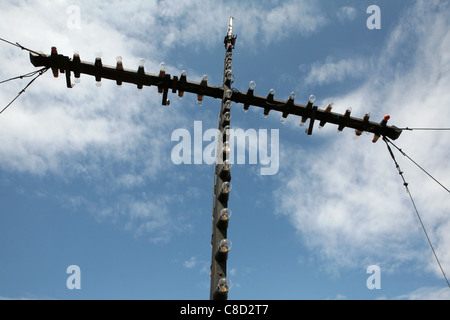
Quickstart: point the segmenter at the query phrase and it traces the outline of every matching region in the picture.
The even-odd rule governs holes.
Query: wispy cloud
[[[423,287],[425,288],[420,288],[412,292],[393,298],[396,300],[450,300],[450,291],[448,287],[439,288],[437,287]]]
[[[85,195],[59,195],[59,199],[71,199],[68,205],[76,209],[84,207],[102,221],[119,222],[138,235],[148,233],[154,241],[165,241],[179,228],[185,228],[183,223],[177,225],[178,217],[166,211],[167,203],[130,197],[128,192],[134,188],[144,188],[148,180],[158,180],[165,174],[170,174],[170,132],[175,128],[186,125],[187,116],[173,107],[170,112],[161,108],[159,95],[148,90],[136,96],[136,88],[125,86],[118,90],[113,82],[104,81],[102,88],[95,87],[93,78],[82,75],[81,82],[69,91],[59,79],[55,81],[49,73],[35,83],[0,119],[0,167],[4,170],[42,177],[54,174],[66,182],[76,178],[88,183],[96,183],[97,203]],[[66,9],[75,4],[68,1],[51,2],[47,1],[11,3],[3,5],[0,26],[3,37],[20,43],[30,48],[48,53],[51,46],[57,46],[60,53],[70,56],[74,50],[79,51],[82,60],[93,61],[96,50],[102,50],[104,64],[114,65],[117,54],[123,56],[125,68],[137,68],[138,58],[146,57],[146,70],[155,71],[167,52],[195,44],[205,50],[217,45],[217,39],[223,37],[224,29],[230,15],[236,17],[238,29],[245,28],[244,43],[255,43],[261,38],[274,43],[291,32],[306,36],[318,30],[326,23],[315,1],[287,1],[279,3],[264,1],[259,3],[234,1],[229,2],[190,0],[181,2],[169,1],[130,1],[125,5],[118,1],[81,1],[77,3],[80,15],[80,28],[69,29],[67,22],[70,17]],[[27,53],[8,46],[0,46],[0,55],[9,62],[0,70],[0,78],[4,79],[32,69]],[[11,93],[20,91],[24,83],[11,83],[7,90],[0,92],[1,104],[12,99]],[[20,28],[9,28],[18,21],[22,21]],[[178,69],[168,62],[168,70]],[[109,196],[114,196],[114,201],[105,201]],[[306,17],[298,20],[298,16]]]
[[[200,261],[197,257],[193,256],[183,262],[183,267],[187,269],[198,269],[201,273],[205,274],[209,274],[210,272],[210,262],[203,260],[200,259]]]
[[[346,295],[338,294],[331,300],[345,300],[349,299],[345,296]]]
[[[195,267],[198,263],[197,258],[195,257],[191,257],[190,259],[185,261],[183,264],[184,267],[188,269],[191,269]]]
[[[348,6],[344,6],[340,8],[337,13],[338,20],[341,22],[352,21],[356,19],[357,15],[357,11],[354,7]]]
[[[366,58],[350,59],[352,58],[337,60],[332,57],[328,57],[324,62],[316,62],[312,64],[309,74],[305,77],[305,83],[309,85],[322,85],[341,82],[348,79],[360,78],[367,74],[371,67],[370,61]]]
[[[336,136],[335,130],[323,131],[317,135],[325,135],[333,142],[323,147],[315,148],[313,153],[306,150],[290,150],[290,157],[280,157],[280,165],[290,166],[288,159],[295,159],[297,169],[289,169],[290,176],[285,178],[275,198],[280,202],[280,213],[287,214],[309,248],[317,253],[317,257],[330,262],[324,268],[334,273],[343,267],[354,267],[376,261],[385,270],[395,271],[413,268],[424,269],[441,277],[440,271],[431,255],[424,255],[429,249],[410,201],[383,142],[373,145],[368,137],[362,136],[357,143],[352,141],[352,132],[346,129],[342,135]],[[398,27],[402,29],[401,33],[394,29],[378,61],[378,69],[374,69],[358,89],[341,96],[328,98],[336,102],[334,107],[344,109],[348,106],[365,107],[355,112],[371,112],[373,119],[381,119],[384,114],[391,111],[392,122],[400,126],[445,126],[443,119],[449,119],[450,86],[449,57],[449,19],[445,13],[449,8],[448,3],[435,1],[432,5],[419,0],[416,5],[405,14]],[[450,239],[447,235],[449,220],[446,210],[450,205],[448,195],[402,156],[398,155],[399,160],[422,215],[423,221],[428,228],[445,270],[450,270]],[[440,133],[404,133],[397,143],[407,153],[442,180],[444,184],[449,185],[449,163],[444,159],[449,159],[448,138]],[[407,66],[397,64],[406,50],[411,58]],[[327,66],[342,66],[341,73],[346,74],[345,62]],[[405,46],[405,39],[413,39],[417,40]]]
[[[70,55],[76,48],[84,59],[93,58],[96,50],[102,49],[104,63],[114,63],[116,55],[122,55],[128,68],[137,67],[137,57],[144,53],[146,57],[153,57],[145,62],[148,69],[156,70],[161,58],[161,48],[167,50],[188,45],[195,41],[199,46],[211,45],[223,32],[223,25],[216,21],[227,21],[228,16],[236,12],[236,19],[241,19],[239,26],[250,30],[245,36],[254,39],[264,36],[270,43],[293,31],[304,35],[316,30],[325,23],[316,6],[310,1],[289,1],[274,5],[265,1],[260,7],[250,3],[233,2],[226,4],[208,1],[189,0],[178,3],[171,1],[132,1],[126,6],[117,2],[80,2],[80,30],[70,30],[67,26],[69,2],[61,1],[49,7],[45,1],[37,3],[22,2],[20,7],[13,5],[3,7],[4,18],[1,23],[7,25],[20,20],[25,16],[29,17],[21,28],[13,30],[5,27],[8,32],[2,36],[19,41],[36,50],[46,50],[55,44],[61,53]],[[115,87],[108,84],[99,89],[92,85],[93,79],[82,76],[82,83],[69,92],[59,81],[51,81],[49,74],[31,89],[25,98],[20,100],[1,120],[0,132],[4,143],[0,145],[1,166],[36,174],[43,174],[73,167],[68,161],[81,155],[93,159],[98,159],[100,154],[110,153],[110,159],[124,158],[141,148],[146,139],[149,148],[161,150],[164,146],[157,139],[147,138],[159,135],[176,119],[162,116],[160,112],[146,113],[140,104],[132,102],[136,91],[124,90],[118,92]],[[1,47],[2,56],[11,58],[1,73],[2,78],[17,73],[17,66],[23,65],[27,54],[19,54],[15,48]],[[155,173],[164,162],[153,159],[153,166]],[[151,42],[143,35],[143,30],[153,30]],[[150,96],[154,106],[160,110],[157,97]],[[8,95],[2,91],[0,101],[7,101]],[[130,24],[130,15],[139,12]],[[312,18],[297,20],[298,15]],[[154,124],[150,131],[146,124],[150,122]],[[126,181],[122,178],[122,183],[130,183],[130,178]],[[19,91],[19,85],[10,88]],[[199,10],[205,13],[198,17]]]

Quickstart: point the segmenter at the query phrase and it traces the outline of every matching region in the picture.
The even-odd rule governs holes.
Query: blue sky
[[[116,83],[104,81],[99,89],[92,78],[84,75],[74,89],[66,89],[64,78],[55,79],[49,73],[39,78],[0,118],[0,298],[4,299],[209,299],[209,280],[213,169],[212,165],[175,165],[170,154],[177,143],[171,140],[172,132],[184,128],[194,135],[194,121],[201,121],[203,131],[216,127],[220,102],[208,97],[200,108],[194,96],[187,94],[182,101],[171,94],[171,106],[162,108],[156,88],[146,88],[141,92],[129,84],[117,89]],[[380,121],[386,113],[391,115],[390,123],[399,127],[448,127],[450,94],[450,4],[445,1],[194,1],[22,1],[4,3],[0,15],[0,37],[48,54],[52,45],[69,57],[78,49],[82,60],[94,61],[96,51],[101,49],[103,64],[115,65],[116,56],[122,56],[125,68],[137,69],[139,57],[145,59],[146,72],[158,73],[160,61],[165,61],[169,74],[178,75],[185,69],[190,80],[198,81],[206,74],[210,84],[221,86],[225,53],[223,43],[229,16],[234,16],[234,32],[238,37],[233,56],[234,87],[245,92],[251,80],[256,82],[255,94],[266,95],[273,87],[277,99],[286,99],[295,91],[297,102],[305,104],[312,93],[321,109],[333,101],[333,111],[343,113],[351,106],[353,117],[370,113],[372,121]],[[233,212],[227,236],[234,243],[228,259],[228,275],[233,283],[229,299],[450,299],[450,291],[434,258],[405,189],[383,142],[371,143],[372,137],[364,134],[356,141],[352,129],[338,134],[335,126],[329,124],[307,137],[297,118],[289,117],[284,126],[275,112],[265,119],[260,108],[244,113],[241,105],[233,105],[231,124],[235,129],[279,130],[279,169],[276,175],[261,175],[262,164],[235,164],[232,168],[232,188],[229,205]],[[396,155],[444,270],[450,275],[450,200],[447,193],[402,155]],[[447,132],[405,132],[395,143],[445,185],[450,186],[448,136]],[[4,43],[0,45],[0,80],[33,71],[27,53]],[[0,85],[0,106],[5,106],[28,82],[20,80]],[[66,285],[68,266],[80,266],[81,290],[69,290]],[[368,7],[376,4],[381,10],[381,29],[367,29]],[[376,264],[380,269],[381,289],[367,289],[368,267]]]

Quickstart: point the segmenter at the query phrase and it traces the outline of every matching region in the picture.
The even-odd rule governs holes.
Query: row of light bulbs
[[[123,70],[123,60],[122,56],[117,56],[116,59],[117,63],[116,68],[119,70]],[[166,70],[166,65],[163,61],[160,64],[160,77],[164,77]],[[145,60],[141,58],[139,61],[139,65],[138,70],[144,70]],[[101,61],[102,53],[101,51],[96,51],[96,62]],[[230,99],[233,93],[232,90],[227,90],[225,93],[225,98]],[[249,86],[250,90],[255,90],[256,85],[255,81],[250,81]],[[231,77],[231,70],[229,67],[226,71],[226,76],[230,81]],[[312,94],[309,98],[309,103],[315,103],[316,97]],[[206,74],[202,78],[201,83],[207,84],[208,78]],[[198,100],[198,104],[201,106],[203,102],[203,96],[199,96]],[[292,92],[290,96],[290,100],[294,100],[296,96],[296,92]],[[101,79],[95,82],[98,87],[102,86]],[[275,90],[271,89],[269,93],[272,97],[275,93]],[[79,58],[79,52],[75,51],[73,56]],[[80,77],[75,78],[75,83],[80,83]],[[186,77],[186,70],[183,70],[181,74],[182,76]],[[286,123],[286,118],[282,118],[281,122]],[[121,87],[121,82],[117,84]],[[180,95],[180,99],[184,96]],[[143,90],[140,87],[139,90]],[[264,116],[267,117],[267,115]]]
[[[123,65],[123,57],[121,56],[117,56],[116,59],[116,69],[119,70],[124,70]],[[161,62],[159,66],[160,68],[160,72],[159,76],[164,78],[166,70],[166,66],[165,62]],[[138,72],[143,72],[144,70],[145,60],[141,58],[138,61]],[[101,51],[97,51],[95,55],[96,56],[95,63],[97,64],[101,64],[102,53]],[[96,86],[101,88],[102,84],[101,78],[100,79],[96,79]],[[79,52],[75,50],[74,55],[74,59],[79,59],[80,57]],[[80,77],[75,77],[75,83],[80,83]],[[123,84],[122,83],[118,81],[117,84],[119,87]],[[186,76],[186,71],[183,70],[182,75]],[[142,90],[142,87],[138,87],[139,90]],[[181,95],[180,98],[182,97]]]
[[[228,239],[224,239],[219,242],[218,249],[216,257],[218,260],[223,259],[227,256],[232,247],[232,242]],[[226,294],[231,289],[232,283],[230,279],[226,277],[222,277],[218,282],[217,289],[220,294]],[[232,211],[228,208],[225,208],[221,210],[218,223],[228,223],[232,215]],[[222,186],[222,193],[225,189],[228,193],[231,189],[231,185],[229,182],[225,182]]]
[[[123,58],[118,55],[116,59],[117,63],[116,68],[119,70],[123,70]],[[160,64],[160,72],[159,76],[163,78],[165,76],[166,68],[166,64],[162,61]],[[139,59],[139,63],[138,72],[144,72],[145,59]],[[226,65],[226,78],[231,81],[231,66]],[[96,51],[96,63],[101,63],[102,51]],[[228,89],[225,93],[225,99],[232,99],[233,91]],[[256,88],[256,81],[250,81],[249,86],[249,90],[252,91]],[[201,81],[201,85],[207,86],[208,76],[204,75]],[[203,96],[199,94],[197,102],[199,106],[203,106]],[[312,105],[316,100],[316,95],[310,95],[309,102]],[[304,127],[308,118],[303,118],[298,126]],[[102,84],[101,78],[96,79],[96,86],[101,88]],[[280,120],[284,125],[287,121],[287,117],[283,114]],[[296,97],[296,92],[292,92],[289,98],[292,102]],[[325,110],[327,112],[331,112],[333,104],[329,104]],[[269,90],[269,96],[273,97],[275,93],[274,89]],[[181,100],[184,96],[184,92],[180,91],[178,95]],[[356,136],[358,137],[363,133],[359,130],[356,130]],[[231,117],[231,113],[227,112],[224,116],[229,119]],[[80,77],[75,77],[75,83],[80,83]],[[76,50],[73,55],[79,59],[79,54]],[[186,77],[186,72],[184,69],[181,74],[182,77]],[[229,103],[228,109],[231,109],[231,101],[229,100],[226,102]],[[268,118],[268,112],[264,112],[264,118]],[[122,83],[118,81],[117,84],[121,88]],[[139,91],[143,90],[142,86],[138,86]],[[319,125],[319,129],[323,127],[323,125]],[[369,114],[364,117],[368,119]],[[376,141],[378,137],[375,137],[374,141]],[[243,110],[247,112],[248,108]],[[347,112],[352,111],[349,108]]]
[[[316,100],[316,95],[310,95],[308,102],[308,106],[312,107]],[[249,90],[252,94],[256,86],[255,81],[250,81],[249,86]],[[331,103],[325,108],[325,112],[330,113],[333,107],[333,103]],[[306,123],[307,119],[306,117],[302,117],[302,119],[299,125],[300,127],[304,127]],[[296,97],[296,93],[292,92],[290,95],[289,99],[292,103]],[[287,120],[287,117],[284,113],[281,118],[281,123],[285,124]],[[370,116],[370,112],[364,116],[363,120],[368,123]],[[362,130],[355,130],[356,138],[362,135]],[[269,91],[269,97],[273,98],[275,92],[274,88]],[[388,114],[383,119],[382,123],[386,124],[390,117]],[[381,137],[375,133],[373,141],[375,143]],[[349,116],[352,110],[350,107],[346,111],[346,115]],[[268,111],[264,111],[264,118],[268,118]],[[325,123],[321,122],[319,125],[319,129],[324,127]],[[248,108],[244,108],[244,112],[248,112]],[[343,130],[338,130],[339,133]]]
[[[228,156],[231,150],[229,140],[227,137],[230,133],[231,108],[232,104],[231,98],[233,93],[229,88],[224,94],[223,103],[224,108],[221,117],[221,127],[224,134],[223,153],[225,159],[220,174],[221,178],[226,181],[222,183],[218,200],[221,201],[227,202],[232,186],[230,182],[230,170],[231,164]],[[230,239],[222,239],[217,247],[216,261],[223,261],[227,259],[228,253],[232,246]],[[232,82],[232,52],[227,52],[225,61],[224,82],[224,86],[230,87]],[[228,228],[228,223],[233,212],[228,208],[224,208],[220,212],[217,223],[217,227],[220,229],[224,229]],[[232,286],[231,279],[224,277],[218,280],[216,291],[220,294],[227,294]],[[201,102],[198,98],[199,105],[201,106]]]
[[[117,62],[116,67],[119,70],[123,70],[123,60],[122,56],[117,56],[116,59]],[[161,62],[159,68],[160,66],[160,72],[159,76],[164,78],[166,70],[166,66],[165,62]],[[226,73],[226,78],[231,81],[231,74],[232,76],[231,68],[227,66]],[[138,70],[144,70],[145,60],[141,58],[139,61],[139,65]],[[225,93],[225,98],[231,99],[233,93],[232,90],[227,90]],[[96,62],[101,61],[102,53],[101,51],[96,51]],[[255,81],[250,81],[249,86],[250,90],[255,90],[256,85]],[[201,84],[206,85],[208,80],[207,74],[202,77]],[[198,105],[202,107],[203,101],[203,96],[199,95],[198,98]],[[315,103],[316,97],[313,95],[311,95],[309,99],[311,103]],[[292,92],[290,96],[290,100],[294,100],[296,96],[296,92]],[[102,87],[102,82],[100,78],[96,83],[97,87]],[[186,69],[181,72],[181,77],[186,77]],[[272,97],[275,93],[275,90],[271,89],[269,93]],[[74,57],[79,57],[78,51],[74,51]],[[75,83],[80,83],[80,78],[75,78]],[[286,118],[283,117],[281,120],[283,124],[286,122]],[[118,86],[121,86],[121,82],[117,82]],[[179,96],[181,98],[184,96],[181,93]],[[140,87],[137,89],[142,90],[142,88]],[[231,100],[227,102],[231,104]],[[263,115],[266,117],[268,115]]]
[[[253,92],[256,86],[256,85],[255,81],[250,81],[249,86],[249,91]],[[310,95],[309,100],[309,104],[312,106],[316,100],[316,96],[314,95]],[[295,92],[291,92],[289,99],[292,103],[294,101],[296,97],[296,93]],[[287,120],[287,116],[283,114],[281,118],[281,124],[285,124]],[[269,92],[269,96],[272,100],[275,94],[275,90],[273,89],[272,88]],[[300,123],[300,125],[302,128],[305,124],[307,119],[305,118],[304,117]],[[329,104],[327,108],[327,112],[330,112],[333,104]],[[264,112],[264,118],[267,118],[269,113],[268,114],[268,110]],[[247,107],[243,110],[248,113],[248,111]]]

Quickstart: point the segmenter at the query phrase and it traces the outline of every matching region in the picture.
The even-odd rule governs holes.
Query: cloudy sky
[[[138,91],[134,86],[105,81],[98,88],[93,78],[85,75],[73,89],[67,89],[63,77],[56,79],[48,71],[0,116],[0,298],[5,299],[208,299],[212,202],[213,166],[206,164],[176,164],[173,160],[173,133],[184,128],[195,138],[195,123],[201,123],[201,133],[216,127],[221,102],[207,97],[200,108],[194,96],[186,94],[182,101],[172,94],[170,107],[163,107],[155,87]],[[305,104],[312,93],[320,109],[333,102],[333,111],[341,113],[351,107],[353,116],[362,117],[368,112],[374,122],[390,114],[390,124],[400,127],[448,127],[450,95],[450,4],[446,1],[298,1],[171,1],[24,1],[4,2],[0,14],[0,37],[48,55],[53,45],[62,54],[71,56],[76,49],[83,60],[94,62],[96,51],[101,50],[103,64],[115,65],[117,56],[122,56],[125,68],[136,70],[142,57],[147,72],[158,73],[160,62],[165,61],[168,73],[178,75],[185,69],[189,80],[198,81],[206,74],[210,84],[221,86],[225,53],[223,46],[229,16],[234,16],[234,33],[238,35],[233,57],[234,88],[246,92],[250,81],[256,81],[255,94],[266,95],[273,87],[276,98],[285,100],[295,91],[297,102]],[[232,186],[229,205],[233,212],[227,236],[234,243],[228,259],[228,275],[233,283],[229,299],[450,299],[450,291],[425,236],[411,202],[384,142],[372,143],[372,136],[364,134],[358,139],[350,128],[338,134],[336,126],[328,124],[307,137],[297,118],[289,116],[284,126],[275,112],[265,119],[260,108],[245,113],[241,105],[233,105],[232,128],[265,133],[276,143],[276,131],[280,142],[259,149],[259,163],[235,164],[232,168]],[[399,152],[394,151],[444,271],[450,277],[450,195]],[[450,135],[445,131],[406,131],[394,142],[445,186],[450,186]],[[29,62],[28,53],[1,41],[0,81],[36,70]],[[31,79],[24,79],[0,84],[0,106],[2,110]],[[261,175],[262,151],[279,155],[279,169],[275,175]],[[68,266],[80,266],[81,290],[67,288]],[[368,289],[368,266],[378,266],[381,289]],[[380,14],[367,8],[376,4]]]

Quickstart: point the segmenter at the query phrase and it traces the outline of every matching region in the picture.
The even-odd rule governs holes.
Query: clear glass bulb
[[[231,117],[231,113],[230,112],[226,112],[224,115],[224,120],[226,121],[230,121]]]
[[[232,94],[232,90],[227,90],[225,94],[225,97],[229,99],[230,97],[231,99],[233,92]]]
[[[225,208],[221,210],[220,214],[220,218],[222,221],[226,221],[230,220],[232,213],[232,212],[229,208]]]
[[[102,57],[102,51],[98,50],[96,52],[96,59],[101,59]]]
[[[287,120],[287,118],[283,116],[282,118],[281,116],[281,120],[280,120],[282,124],[285,124]]]
[[[232,283],[230,279],[228,278],[221,278],[218,282],[218,288],[217,286],[218,291],[222,293],[226,293],[231,289],[232,285]]]
[[[123,60],[121,56],[117,56],[116,59],[117,62],[116,67],[119,70],[123,70]]]
[[[144,67],[145,63],[145,60],[142,58],[141,57],[138,61],[139,65],[139,67]]]
[[[75,76],[74,82],[77,84],[81,83],[80,82],[80,78],[76,78]]]
[[[202,82],[204,82],[208,81],[208,76],[206,75],[205,74],[202,78]]]
[[[309,102],[312,103],[314,103],[316,101],[316,97],[313,95],[312,94],[309,98]]]
[[[199,107],[203,106],[203,101],[202,100],[198,100],[197,102],[198,106],[201,106]]]
[[[227,109],[231,109],[232,103],[229,99],[227,102],[226,100],[225,107]]]
[[[232,242],[228,239],[223,239],[219,244],[219,251],[223,253],[226,253],[230,251],[232,246]]]
[[[186,70],[182,70],[181,75],[181,76],[186,77],[187,75],[187,71]]]
[[[256,86],[256,82],[254,81],[250,81],[249,86],[250,89],[253,90],[254,90]]]
[[[232,166],[231,161],[228,159],[224,161],[224,170],[230,170],[230,169]]]
[[[222,184],[222,188],[221,188],[223,193],[229,193],[231,191],[232,187],[230,182],[225,182]]]
[[[165,62],[161,62],[159,66],[161,71],[166,71],[166,63]]]
[[[295,91],[294,93],[293,91],[290,95],[290,99],[293,100],[295,99],[296,95]]]
[[[223,145],[223,152],[226,153],[230,153],[231,149],[229,140],[228,142],[227,140]]]
[[[274,95],[275,94],[275,90],[274,89],[270,89],[270,90],[269,94]]]
[[[101,87],[102,86],[102,82],[100,81],[96,81],[96,85],[97,87]]]

